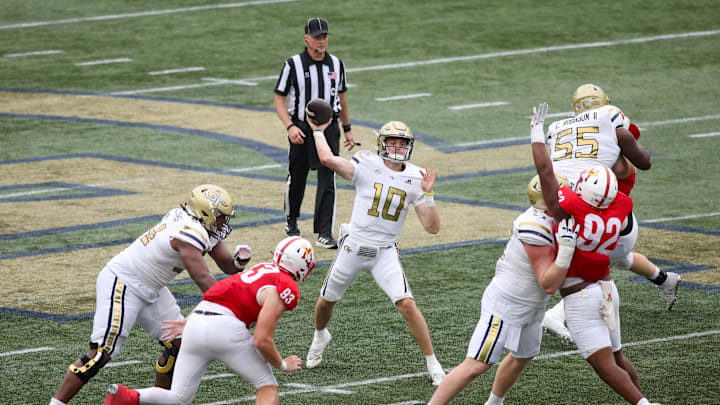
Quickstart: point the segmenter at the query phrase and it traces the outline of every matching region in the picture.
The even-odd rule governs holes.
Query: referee
[[[314,232],[319,234],[316,246],[332,249],[337,248],[337,243],[332,234],[335,212],[335,173],[320,163],[315,147],[312,130],[306,122],[305,111],[306,103],[315,98],[322,98],[334,108],[333,122],[325,131],[325,136],[334,155],[339,155],[340,130],[337,118],[340,117],[345,138],[344,145],[350,151],[354,146],[345,93],[347,89],[344,63],[337,57],[327,52],[328,38],[328,22],[322,18],[310,18],[305,25],[304,40],[306,47],[304,51],[289,58],[284,63],[274,91],[274,103],[277,114],[287,130],[287,135],[290,145],[288,174],[286,186],[284,206],[286,221],[285,231],[288,236],[300,236],[301,232],[297,224],[309,170],[317,170],[317,188],[314,215]]]

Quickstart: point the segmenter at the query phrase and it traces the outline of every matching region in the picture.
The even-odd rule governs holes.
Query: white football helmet
[[[539,175],[535,175],[528,184],[527,189],[527,193],[532,207],[544,211],[548,209],[544,201],[542,194],[542,190]],[[565,176],[558,173],[554,173],[557,180],[559,184],[558,187],[569,186],[569,182]]]
[[[414,137],[408,126],[399,121],[390,121],[382,126],[379,132],[375,132],[378,137],[377,142],[378,155],[384,159],[391,161],[395,163],[399,163],[410,160],[414,142]],[[407,145],[404,154],[398,153],[390,153],[387,146],[386,140],[390,138],[397,138],[407,140]]]
[[[599,108],[610,103],[609,98],[603,90],[594,84],[585,84],[578,87],[574,93],[572,99],[573,112],[577,115],[595,109]]]
[[[605,209],[612,203],[618,192],[618,183],[615,174],[607,167],[600,165],[596,165],[581,172],[580,176],[575,187],[575,192],[588,204],[598,209]]]
[[[207,231],[221,239],[225,239],[230,233],[232,229],[229,223],[230,219],[234,216],[234,206],[232,197],[224,188],[211,184],[204,184],[194,188],[188,201],[183,204],[184,209],[192,216],[200,221]],[[225,221],[218,230],[217,218],[225,216]]]
[[[315,267],[316,262],[312,245],[309,241],[301,237],[296,236],[287,238],[278,243],[273,253],[273,257],[272,261],[283,271],[291,275],[297,281],[303,281]]]

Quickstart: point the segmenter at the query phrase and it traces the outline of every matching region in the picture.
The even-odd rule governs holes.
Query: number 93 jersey
[[[107,266],[113,273],[130,287],[133,291],[146,300],[153,301],[157,298],[158,291],[167,286],[184,268],[179,253],[170,246],[171,239],[177,239],[193,246],[200,250],[203,254],[212,250],[220,240],[209,235],[207,231],[198,220],[191,216],[181,208],[176,208],[168,212],[159,223],[138,238],[122,252],[111,259]]]
[[[384,247],[393,245],[401,231],[406,219],[409,204],[417,205],[425,202],[425,196],[421,187],[422,177],[419,167],[406,162],[403,171],[393,171],[385,165],[383,159],[375,153],[365,150],[356,153],[351,160],[354,167],[354,174],[351,181],[355,183],[356,193],[350,225],[350,234],[364,242],[379,247]]]
[[[226,278],[213,285],[204,295],[203,300],[219,304],[231,310],[237,318],[244,322],[249,329],[255,325],[262,307],[258,301],[260,292],[266,288],[274,288],[286,306],[286,310],[292,310],[297,306],[299,298],[299,290],[297,284],[290,275],[282,271],[274,263],[266,262],[255,265],[249,269]]]
[[[616,128],[623,126],[624,116],[620,109],[611,105],[604,106],[578,115],[574,117],[554,122],[548,128],[548,136],[550,140],[550,152],[554,170],[566,176],[573,188],[583,170],[599,163],[610,168],[618,158],[621,152],[616,133]]]

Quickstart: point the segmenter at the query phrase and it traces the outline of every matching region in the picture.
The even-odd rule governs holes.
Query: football
[[[306,109],[307,120],[312,120],[314,124],[319,125],[325,124],[329,121],[332,116],[333,110],[329,103],[319,98],[314,98],[307,104]]]

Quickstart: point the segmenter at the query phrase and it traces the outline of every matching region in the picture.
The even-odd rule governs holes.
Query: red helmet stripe
[[[296,241],[303,238],[299,237],[294,237],[288,241],[280,250],[276,259],[276,263],[280,269],[284,270],[286,273],[290,273],[288,271],[281,266],[280,265],[280,261],[285,250],[289,245]]]
[[[610,188],[610,182],[611,176],[607,167],[604,167],[604,168],[606,172],[606,179],[607,179],[606,183],[606,187],[601,205],[607,200]]]

